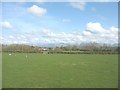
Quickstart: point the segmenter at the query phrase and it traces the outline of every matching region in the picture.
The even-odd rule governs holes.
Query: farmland
[[[118,85],[118,55],[112,54],[114,55],[103,55],[95,54],[91,55],[85,54],[49,54],[29,53],[30,54],[22,53],[12,53],[11,57],[8,53],[3,53],[3,58],[2,56],[3,62],[2,60],[3,70],[3,80],[2,82],[3,88],[116,88]],[[27,54],[27,59],[26,57]]]

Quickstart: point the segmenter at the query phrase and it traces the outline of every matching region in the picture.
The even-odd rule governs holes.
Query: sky
[[[56,44],[56,45],[63,44],[79,44],[85,42],[85,43],[94,42],[101,43],[114,44],[118,43],[118,3],[116,2],[46,2],[42,1],[44,2],[4,2],[0,3],[0,6],[2,6],[2,8],[0,8],[0,17],[2,17],[1,21],[0,22],[0,26],[2,29],[2,33],[0,33],[0,41],[1,39],[3,44],[26,44],[35,45]]]

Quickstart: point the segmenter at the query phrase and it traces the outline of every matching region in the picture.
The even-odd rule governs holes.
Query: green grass
[[[61,54],[28,54],[28,58],[25,57],[26,54],[16,54],[12,54],[12,56],[9,56],[8,53],[4,53],[3,56],[3,88],[117,88],[118,84],[118,56],[116,55],[86,55],[78,54],[80,55],[69,54],[71,55],[65,54],[67,55]]]

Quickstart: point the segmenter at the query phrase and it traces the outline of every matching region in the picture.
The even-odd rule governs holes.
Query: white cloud
[[[70,33],[62,32],[58,33],[52,32],[53,30],[47,28],[47,29],[45,28],[35,34],[20,33],[7,36],[5,35],[3,35],[2,39],[4,43],[9,43],[9,44],[13,43],[17,43],[21,44],[21,43],[34,45],[49,44],[55,44],[55,45],[60,43],[71,44],[79,44],[83,42],[88,42],[86,43],[90,42],[105,43],[111,44],[118,43],[118,28],[117,28],[113,26],[107,29],[105,28],[98,22],[92,23],[94,22],[89,22],[91,23],[86,24],[86,29],[84,31],[80,32],[76,31],[78,32],[73,31],[75,32],[68,32]],[[96,32],[98,33],[95,33]]]
[[[11,39],[14,39],[15,37],[11,35],[9,35],[10,40]]]
[[[2,44],[2,41],[3,39],[2,35],[0,35],[0,44]]]
[[[42,8],[36,5],[31,6],[33,7],[28,8],[28,12],[34,15],[38,16],[42,16],[46,14],[47,12],[48,11],[44,8]]]
[[[73,8],[77,8],[81,10],[84,10],[85,8],[86,3],[84,2],[71,2],[70,4]]]
[[[7,21],[2,21],[4,22],[0,22],[0,27],[7,29],[13,29],[13,27],[11,23]]]
[[[91,32],[87,31],[83,31],[83,35],[87,36],[92,35]]]
[[[116,28],[113,26],[108,29],[103,28],[100,23],[96,22],[97,23],[93,23],[91,22],[87,24],[86,29],[87,31],[92,32],[92,34],[90,38],[88,35],[89,39],[93,40],[94,37],[94,40],[100,43],[110,43],[108,44],[118,43],[118,28]],[[95,33],[96,32],[98,33]]]
[[[96,22],[95,23],[89,22],[87,25],[86,31],[87,30],[91,32],[98,33],[104,31],[104,29],[101,25],[100,23]]]
[[[72,43],[76,44],[74,43],[88,42],[92,42],[103,43],[107,43],[111,44],[118,43],[118,28],[117,28],[113,26],[108,29],[104,28],[103,28],[101,24],[97,22],[93,23],[91,22],[86,25],[86,30],[82,31],[84,32],[80,32],[74,33],[76,32],[68,33],[63,32],[59,33],[56,33],[52,32],[49,30],[50,31],[45,31],[44,36],[48,36],[45,38],[47,39],[53,43]]]

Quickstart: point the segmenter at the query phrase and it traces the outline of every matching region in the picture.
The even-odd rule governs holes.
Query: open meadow
[[[26,55],[26,53],[12,53],[12,55],[10,55],[7,53],[3,53],[2,59],[3,71],[3,79],[2,84],[3,88],[117,88],[118,86],[118,56],[116,55],[100,55],[96,54],[92,55],[84,54],[47,54],[31,53],[27,54],[27,58]]]

